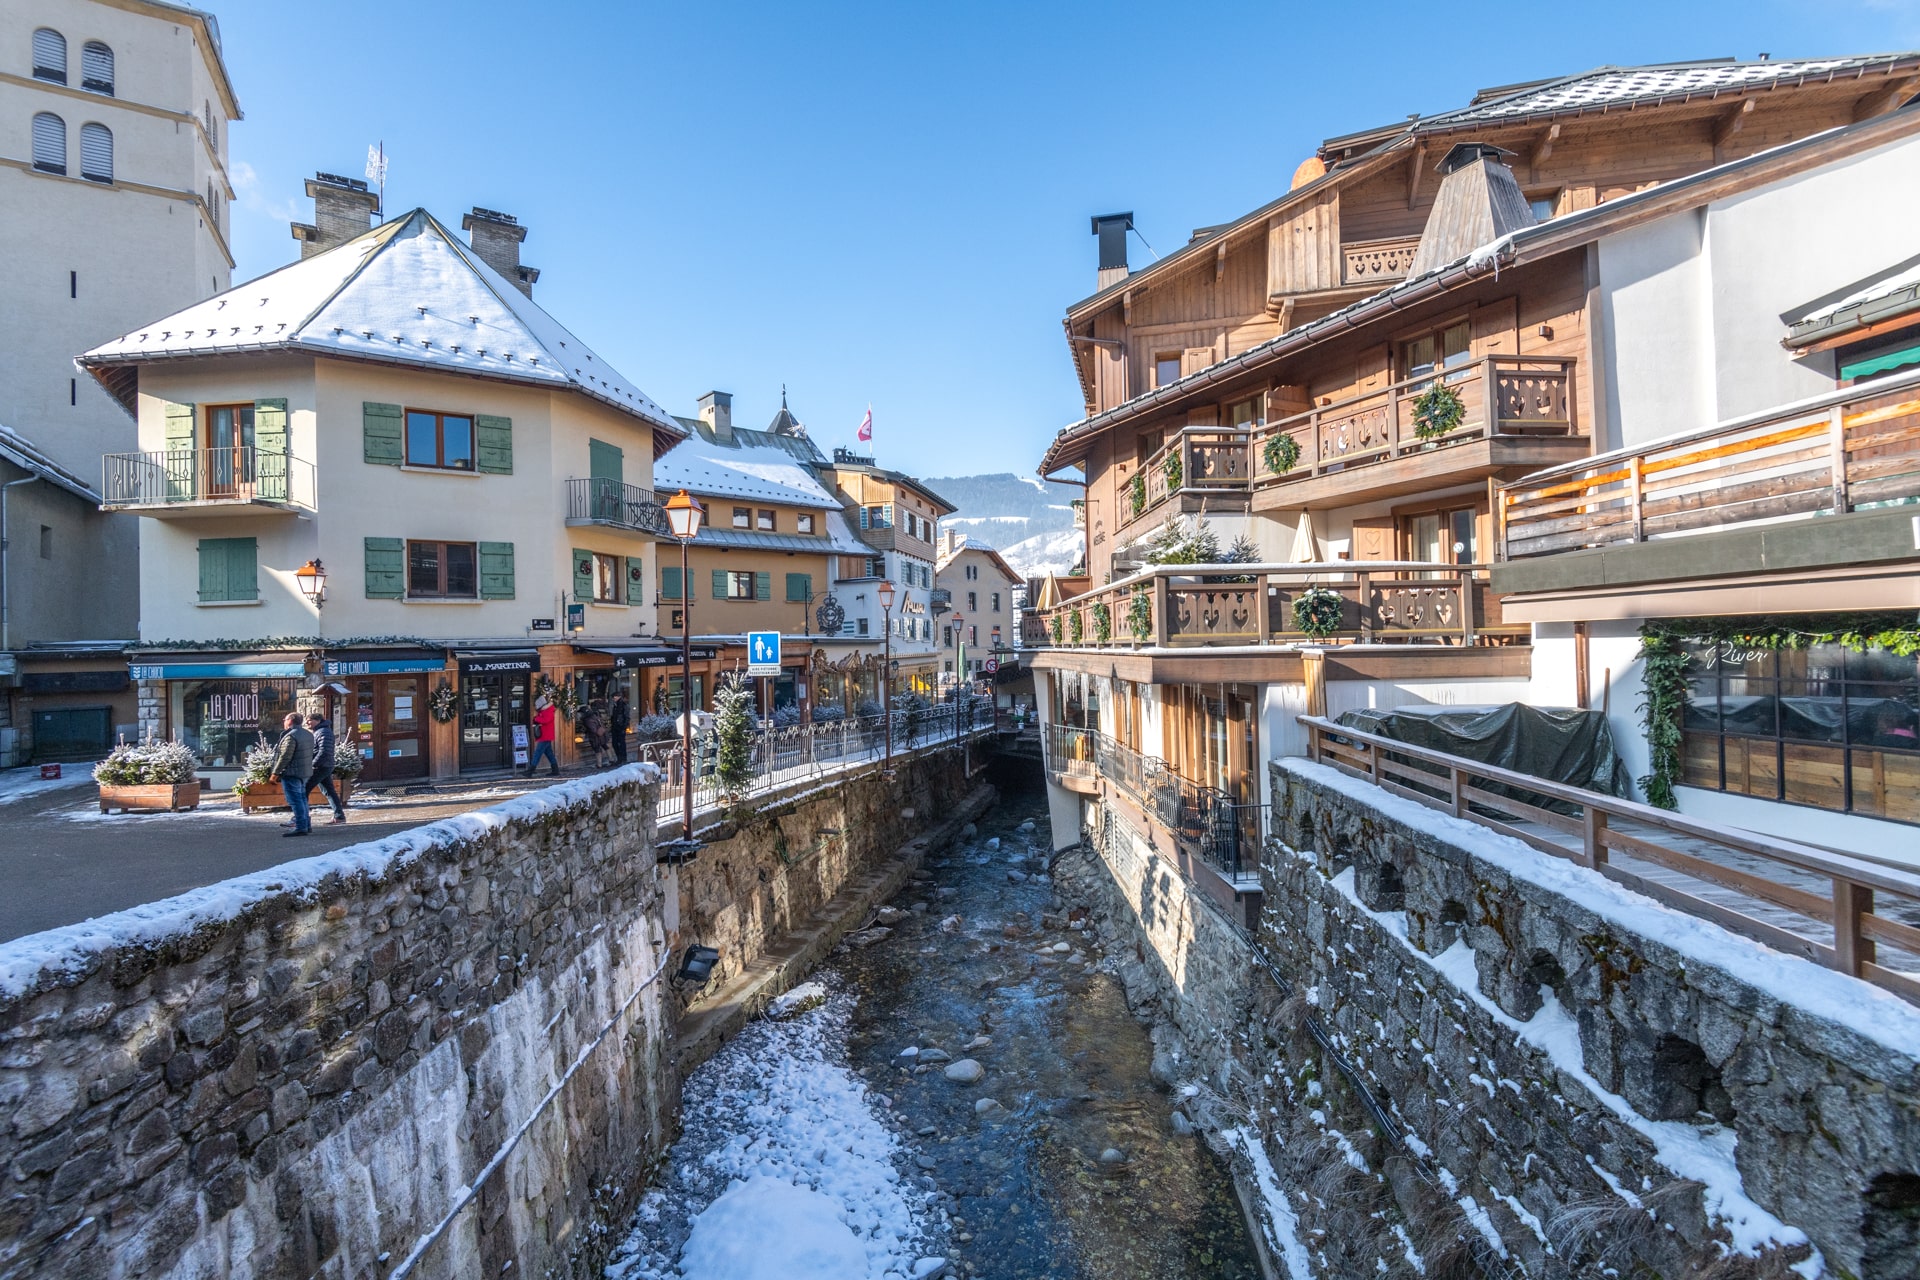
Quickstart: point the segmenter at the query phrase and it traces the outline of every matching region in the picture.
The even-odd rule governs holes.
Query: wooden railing
[[[1920,378],[1835,393],[1786,411],[1534,473],[1502,490],[1505,557],[1517,559],[1582,548],[1636,543],[1668,535],[1820,515],[1920,497]]]
[[[1524,357],[1495,355],[1390,385],[1265,425],[1252,434],[1250,458],[1254,488],[1272,488],[1337,470],[1344,471],[1472,441],[1500,437],[1572,436],[1581,434],[1576,421],[1572,358]],[[1465,413],[1459,424],[1445,434],[1421,438],[1416,429],[1414,405],[1438,377],[1461,398]],[[1276,457],[1290,451],[1268,450],[1268,442],[1280,437],[1290,438],[1298,454],[1290,467],[1275,468]]]
[[[1423,641],[1458,644],[1502,642],[1528,634],[1525,624],[1504,624],[1497,598],[1487,586],[1485,565],[1431,565],[1423,562],[1338,562],[1309,565],[1160,566],[1069,600],[1057,607],[1023,614],[1023,644],[1033,648],[1181,647],[1329,642]],[[1341,624],[1324,638],[1310,635],[1295,624],[1293,601],[1316,586],[1334,592],[1341,599]]]
[[[1405,278],[1421,238],[1417,236],[1349,243],[1343,247],[1343,284],[1350,285],[1377,283],[1383,284]]]
[[[1845,972],[1920,1004],[1920,974],[1879,964],[1879,945],[1897,949],[1913,969],[1920,970],[1920,928],[1891,917],[1884,908],[1894,906],[1910,916],[1920,911],[1920,874],[1897,866],[1823,850],[1771,836],[1699,822],[1679,814],[1352,729],[1323,717],[1300,716],[1308,732],[1308,756],[1374,782],[1385,790],[1510,835],[1550,855],[1567,858],[1666,905],[1709,920],[1765,944]],[[1685,887],[1613,864],[1614,853],[1645,869],[1675,873]],[[1750,913],[1760,903],[1799,927],[1784,927]],[[1734,905],[1702,896],[1717,887]]]
[[[1242,429],[1190,425],[1142,463],[1135,482],[1122,492],[1123,527],[1154,513],[1170,499],[1182,493],[1247,492],[1249,477],[1248,432]]]

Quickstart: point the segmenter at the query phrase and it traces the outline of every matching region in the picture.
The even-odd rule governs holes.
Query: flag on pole
[[[366,178],[370,181],[383,185],[386,175],[388,162],[384,154],[384,147],[383,143],[377,147],[369,144],[366,168]]]
[[[871,442],[873,434],[873,427],[871,406],[870,405],[858,430],[858,440],[864,443]]]

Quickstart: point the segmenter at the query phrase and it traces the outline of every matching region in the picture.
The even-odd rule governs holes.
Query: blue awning
[[[305,675],[304,661],[279,662],[130,664],[130,675],[133,680],[299,678]]]

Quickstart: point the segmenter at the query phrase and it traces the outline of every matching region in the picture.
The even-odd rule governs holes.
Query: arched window
[[[114,55],[110,47],[100,41],[88,41],[83,45],[81,74],[83,89],[112,96],[115,92]]]
[[[110,130],[102,124],[90,122],[82,125],[80,133],[81,153],[81,175],[88,180],[105,183],[113,182],[113,138]]]
[[[217,157],[219,150],[219,139],[217,125],[211,106],[210,100],[203,99],[203,117],[210,148]]]
[[[67,158],[66,125],[61,117],[51,113],[39,113],[32,120],[33,163],[36,170],[63,175],[67,173]]]
[[[67,47],[65,37],[53,29],[39,28],[33,34],[33,77],[65,85],[67,82]]]

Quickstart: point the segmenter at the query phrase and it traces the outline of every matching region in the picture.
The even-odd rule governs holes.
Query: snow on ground
[[[0,771],[0,806],[40,793],[91,783],[91,766],[84,764],[69,764],[62,767],[64,776],[57,779],[43,779],[37,766]]]
[[[945,1216],[926,1182],[901,1176],[907,1152],[879,1115],[883,1105],[848,1064],[845,1040],[855,998],[830,976],[795,988],[789,1010],[824,995],[825,1002],[778,1020],[754,1021],[688,1078],[683,1097],[685,1131],[668,1155],[662,1186],[649,1193],[636,1214],[634,1227],[606,1270],[608,1280],[907,1280],[940,1269],[935,1243],[947,1232]]]
[[[86,972],[117,947],[157,944],[207,925],[234,919],[249,909],[284,894],[311,901],[330,877],[380,879],[438,846],[475,839],[515,821],[530,821],[592,801],[604,790],[621,783],[660,781],[660,768],[643,761],[526,794],[493,806],[447,817],[385,837],[287,863],[129,909],[0,944],[0,996],[21,996],[49,979]]]

